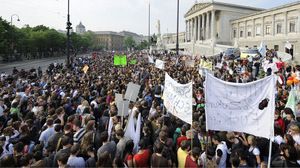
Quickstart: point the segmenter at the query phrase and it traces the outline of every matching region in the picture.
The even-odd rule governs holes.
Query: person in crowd
[[[147,147],[144,140],[141,140],[139,143],[139,149],[138,153],[135,154],[133,158],[133,163],[134,167],[149,167],[150,165],[151,152]]]
[[[190,148],[190,141],[186,140],[185,140],[183,141],[182,141],[180,146],[177,151],[177,152],[178,168],[184,168],[186,160],[187,155],[188,156]]]
[[[185,168],[195,168],[199,167],[198,162],[199,156],[200,158],[201,149],[197,147],[194,147],[191,152],[191,154],[189,154],[186,158],[185,164]]]
[[[78,157],[78,155],[80,151],[80,145],[78,144],[76,144],[72,146],[70,152],[70,157],[68,158],[67,165],[71,166],[69,167],[80,168],[84,168],[85,166],[85,161],[82,157]]]

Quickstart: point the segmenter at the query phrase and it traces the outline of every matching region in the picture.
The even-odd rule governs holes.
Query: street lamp
[[[20,21],[19,16],[17,14],[13,14],[12,16],[11,14],[11,22],[10,22],[12,27],[13,24],[12,23],[14,15],[15,16],[17,17],[17,21]]]
[[[11,17],[11,23],[10,21],[11,27],[11,44],[10,51],[11,49],[10,54],[11,58],[13,55],[14,48],[13,47],[13,18],[14,16],[17,17],[17,21],[20,21],[19,16],[16,14],[12,14]]]
[[[149,46],[148,47],[150,53],[151,38],[150,35],[150,0],[148,0],[148,13],[149,11],[148,16],[148,38]]]
[[[179,0],[177,0],[177,28],[176,43],[176,54],[178,57],[179,53]]]
[[[71,25],[73,24],[70,22],[70,18],[69,9],[70,3],[69,1],[71,0],[68,0],[68,7],[67,22],[67,28],[66,26],[67,32],[67,65],[66,65],[69,69],[70,67],[70,62],[71,64],[70,59],[70,50],[69,52],[70,48],[70,29],[72,29]]]

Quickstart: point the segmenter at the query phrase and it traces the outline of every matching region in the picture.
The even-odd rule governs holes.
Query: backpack
[[[248,166],[251,167],[256,167],[256,157],[253,153],[254,148],[252,151],[248,151],[247,149],[247,157],[246,161]]]

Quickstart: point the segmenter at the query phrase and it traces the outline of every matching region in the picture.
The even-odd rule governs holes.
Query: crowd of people
[[[280,77],[277,85],[274,133],[271,162],[271,167],[300,167],[300,103],[294,109],[286,107],[290,89],[299,87],[297,83],[287,85],[288,78],[292,76],[300,79],[300,67],[281,61],[273,50],[269,50],[264,58],[258,59],[226,60],[221,56],[208,58],[204,57],[177,56],[165,53],[154,54],[153,58],[165,61],[164,71],[149,63],[147,54],[139,52],[126,53],[129,59],[137,59],[137,64],[124,66],[113,66],[113,52],[102,52],[92,57],[76,58],[70,69],[61,64],[51,64],[45,72],[40,69],[33,69],[29,71],[14,69],[12,75],[1,75],[0,92],[0,167],[74,167],[78,168],[87,167],[201,167],[206,168],[245,167],[266,167],[268,162],[269,146],[269,140],[240,132],[206,131],[205,124],[205,101],[203,84],[205,76],[199,73],[199,65],[201,61],[212,61],[213,69],[204,72],[213,74],[224,81],[240,83],[255,81],[273,73]],[[162,95],[164,88],[164,76],[166,71],[176,82],[184,84],[193,81],[193,122],[191,126],[172,115],[164,108]],[[127,116],[119,116],[117,105],[115,101],[115,93],[125,94],[129,81],[141,86],[137,101],[129,103],[129,111]],[[140,139],[137,146],[134,140],[124,134],[131,114],[137,123],[139,113],[141,117]],[[263,69],[272,62],[277,59],[276,72],[271,68]],[[184,63],[190,59],[195,59],[195,66],[188,66]],[[85,73],[82,69],[86,64],[90,69]]]

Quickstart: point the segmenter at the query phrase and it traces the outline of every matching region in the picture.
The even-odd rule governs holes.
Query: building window
[[[233,30],[233,38],[236,38],[237,36],[237,30]]]
[[[256,28],[256,36],[260,36],[261,32],[261,28],[260,25],[257,25]]]
[[[289,25],[289,32],[295,32],[295,22],[290,22]]]
[[[271,27],[272,26],[268,25],[266,27],[266,35],[270,35],[271,33]]]
[[[240,31],[240,37],[243,37],[243,31]]]
[[[252,30],[250,26],[247,31],[247,36],[250,37],[252,36]]]
[[[279,45],[274,45],[274,50],[277,51],[279,50]]]
[[[277,34],[278,34],[282,33],[282,24],[280,23],[278,23],[276,27],[277,31],[276,29]]]

